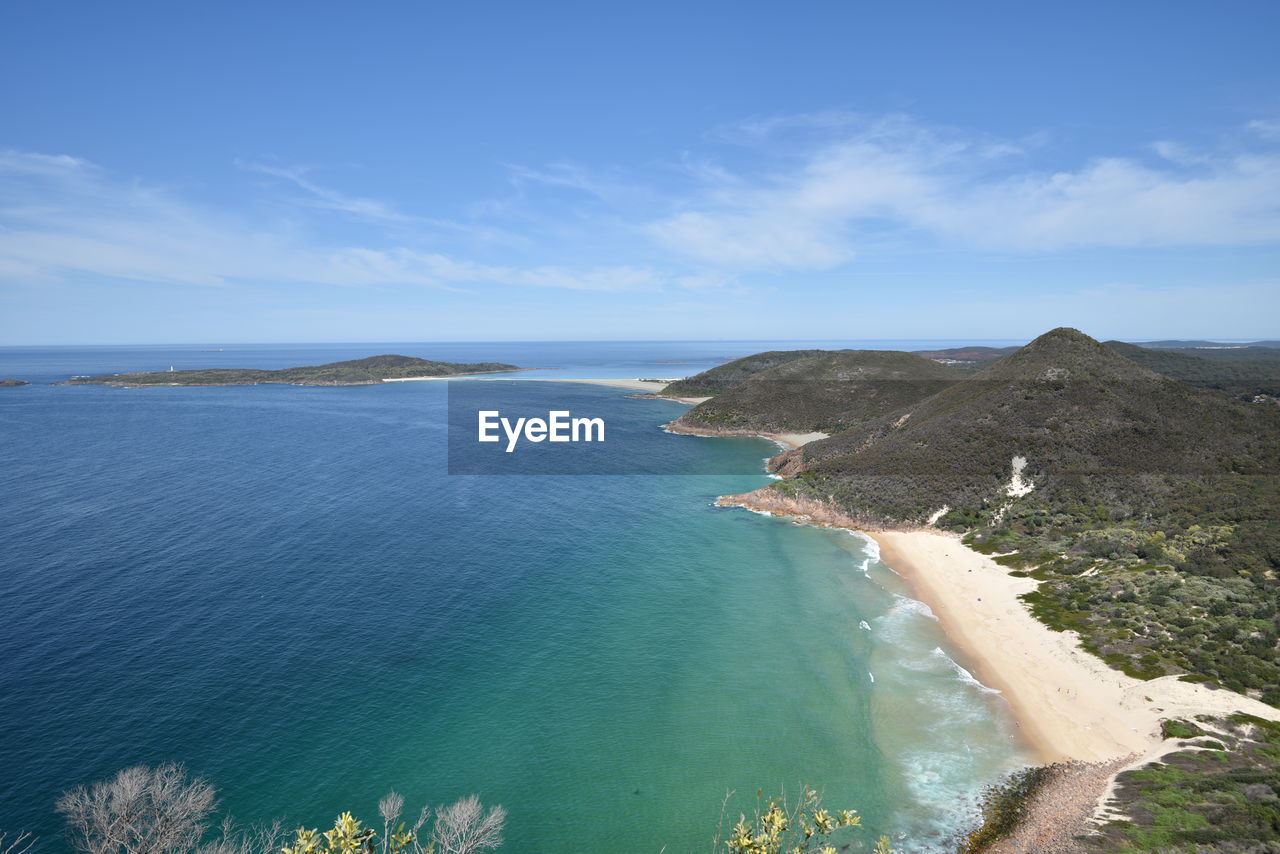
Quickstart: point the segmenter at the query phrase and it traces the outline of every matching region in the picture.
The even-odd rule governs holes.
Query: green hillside
[[[662,392],[664,396],[703,397],[715,395],[737,386],[761,372],[792,361],[831,352],[833,351],[815,350],[768,351],[737,359],[687,378],[669,384]]]
[[[1257,395],[1280,396],[1280,348],[1270,341],[1244,345],[1220,345],[1209,342],[1153,342],[1140,345],[1107,340],[1106,345],[1132,361],[1163,375],[1246,399]],[[914,352],[961,371],[976,372],[1017,351],[1018,347],[995,348],[980,346],[962,347]]]
[[[1018,345],[999,348],[974,345],[962,347],[933,350],[912,351],[916,354],[956,369],[971,372],[979,370],[991,363],[1018,350]]]
[[[684,426],[732,431],[771,432],[831,432],[859,424],[917,402],[963,379],[958,372],[923,357],[906,352],[861,350],[822,352],[759,371],[690,410],[677,423]]]
[[[501,363],[450,363],[400,355],[379,355],[356,360],[343,361],[316,366],[295,367],[277,370],[247,369],[210,369],[117,374],[71,379],[64,384],[88,384],[130,386],[171,385],[194,386],[217,385],[250,385],[264,383],[303,385],[357,385],[379,383],[386,379],[450,376],[464,374],[518,370],[517,366]]]
[[[1160,340],[1162,341],[1138,342],[1144,347],[1149,348],[1191,350],[1208,350],[1226,352],[1243,350],[1266,349],[1280,349],[1280,340],[1264,340],[1241,343],[1233,343],[1196,340]]]
[[[771,488],[831,501],[849,513],[891,524],[917,523],[946,506],[937,526],[965,533],[982,550],[1017,553],[1000,561],[1033,573],[1046,582],[1029,598],[1038,616],[1057,627],[1077,629],[1088,647],[1131,673],[1149,676],[1185,672],[1280,703],[1280,655],[1277,651],[1280,529],[1274,508],[1280,505],[1280,408],[1237,401],[1149,371],[1075,330],[1058,329],[983,371],[918,403],[793,452],[802,473]],[[1015,457],[1026,461],[1021,476],[1033,486],[1025,496],[1008,494]]]
[[[1229,350],[1153,348],[1109,340],[1106,345],[1130,360],[1161,374],[1205,388],[1215,389],[1236,397],[1249,398],[1259,394],[1274,396],[1280,395],[1280,349],[1256,347]]]

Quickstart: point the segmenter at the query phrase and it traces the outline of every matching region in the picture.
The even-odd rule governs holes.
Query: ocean
[[[763,486],[770,441],[667,435],[660,427],[686,409],[673,401],[631,399],[623,389],[550,383],[505,383],[506,393],[531,406],[552,406],[564,395],[607,416],[641,453],[710,463],[704,475],[450,475],[445,437],[449,382],[413,382],[355,387],[104,388],[51,386],[72,375],[179,367],[284,367],[394,352],[452,361],[504,361],[535,369],[520,377],[674,377],[759,350],[822,346],[937,347],[971,342],[735,342],[730,341],[0,348],[0,376],[30,380],[31,386],[0,389],[0,566],[5,581],[0,644],[0,829],[36,832],[43,851],[67,851],[53,803],[60,792],[134,764],[178,761],[219,788],[223,808],[244,823],[283,818],[287,825],[325,826],[343,809],[373,821],[378,798],[393,788],[405,795],[409,812],[471,793],[508,808],[507,852],[707,852],[729,791],[728,816],[752,809],[757,795],[815,787],[830,808],[857,808],[865,826],[851,835],[852,850],[869,850],[882,832],[913,853],[936,851],[972,821],[982,787],[1029,760],[1001,697],[973,680],[933,619],[863,537],[714,506],[715,496]]]

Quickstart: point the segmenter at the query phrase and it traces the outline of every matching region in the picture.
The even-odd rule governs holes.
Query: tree
[[[433,832],[433,841],[438,847],[440,854],[479,854],[499,847],[502,842],[502,831],[506,815],[505,809],[500,805],[492,808],[486,813],[476,794],[456,801],[452,806],[438,808],[436,822]]]
[[[507,812],[502,806],[494,806],[486,812],[477,795],[466,796],[449,806],[441,806],[435,810],[435,822],[427,840],[420,831],[432,815],[431,808],[423,806],[414,825],[408,827],[402,822],[396,825],[404,806],[404,798],[393,790],[379,802],[379,812],[385,825],[381,838],[373,828],[367,828],[348,811],[337,818],[332,829],[323,832],[303,827],[298,828],[294,844],[283,847],[282,854],[409,854],[483,854],[500,846]]]
[[[861,827],[861,819],[854,810],[839,810],[833,815],[821,806],[821,798],[815,790],[804,786],[798,803],[789,804],[785,797],[764,799],[761,791],[757,791],[757,804],[752,816],[740,815],[722,849],[719,837],[713,847],[716,852],[724,851],[730,854],[801,854],[812,851],[816,854],[836,854],[837,848],[830,843],[831,835],[844,828]],[[887,837],[882,837],[877,844],[876,854],[892,854]]]
[[[114,778],[67,791],[57,802],[57,810],[66,817],[71,844],[86,854],[187,854],[199,845],[208,828],[207,821],[215,806],[216,790],[204,780],[190,777],[181,765],[167,764],[153,768],[137,766],[122,770]]]

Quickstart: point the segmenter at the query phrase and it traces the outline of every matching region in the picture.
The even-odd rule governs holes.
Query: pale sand
[[[567,382],[582,383],[628,389],[658,394],[668,385],[676,380],[670,379],[609,379],[541,377],[537,378],[521,378],[522,380],[552,382]]]
[[[759,434],[788,448],[795,449],[813,441],[828,438],[828,434],[820,432],[811,432],[809,433],[781,433]]]
[[[686,435],[693,435],[718,438],[748,436],[764,438],[775,442],[785,449],[794,449],[816,440],[828,438],[828,434],[820,432],[798,433],[772,433],[749,430],[725,430],[697,427],[674,421],[664,425],[667,432]],[[670,398],[693,402],[700,402],[711,398]]]
[[[1180,681],[1174,676],[1145,681],[1128,677],[1082,649],[1074,632],[1055,632],[1033,617],[1017,596],[1036,588],[1036,580],[1014,577],[988,557],[963,546],[958,538],[936,532],[872,532],[885,563],[900,573],[912,587],[918,598],[930,607],[951,640],[960,648],[979,681],[1001,691],[1028,742],[1046,762],[1073,760],[1097,762],[1138,754],[1147,762],[1177,746],[1161,739],[1159,720],[1190,717],[1198,714],[1225,715],[1240,711],[1269,719],[1280,719],[1280,710],[1239,694]]]
[[[386,382],[396,382],[428,380],[484,378],[489,381],[508,380],[526,382],[565,382],[582,383],[621,388],[658,395],[675,379],[576,378],[564,377],[484,377],[480,374],[461,374],[452,376],[401,378],[382,380]],[[695,405],[709,399],[709,397],[674,397],[668,399]],[[485,373],[511,373],[509,372],[481,372]]]
[[[537,378],[511,378],[523,381],[563,382],[582,383],[621,388],[657,395],[661,395],[666,386],[677,380],[674,379],[611,379],[541,377]],[[695,405],[710,399],[709,397],[693,397],[670,396],[662,398],[691,405]]]
[[[795,519],[802,523],[868,532],[879,544],[882,559],[909,583],[918,599],[928,605],[965,660],[961,662],[983,683],[1000,691],[1010,705],[1023,737],[1044,762],[1076,761],[1097,762],[1139,756],[1150,761],[1177,747],[1177,740],[1163,741],[1159,724],[1162,719],[1187,718],[1199,714],[1219,716],[1241,711],[1271,720],[1280,719],[1280,710],[1245,696],[1179,680],[1175,675],[1147,681],[1130,678],[1082,649],[1074,632],[1055,632],[1032,616],[1018,596],[1037,588],[1035,579],[1014,577],[992,559],[964,546],[956,536],[932,530],[881,531],[825,502],[784,496],[768,488],[741,495],[722,496],[717,503]]]

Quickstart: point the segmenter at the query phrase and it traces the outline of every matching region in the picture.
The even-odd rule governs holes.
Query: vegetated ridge
[[[830,432],[841,430],[917,402],[964,378],[960,373],[927,358],[900,351],[853,350],[823,352],[788,361],[754,373],[685,413],[673,426],[677,429],[687,428],[727,432]],[[685,381],[699,384],[704,373]]]
[[[975,345],[971,346],[933,350],[912,351],[919,355],[963,371],[971,372],[979,370],[988,364],[1018,350],[1019,346],[1010,346],[999,348]]]
[[[1259,396],[1280,397],[1280,348],[1256,347],[1223,349],[1195,348],[1154,348],[1108,340],[1105,344],[1127,358],[1158,373],[1202,387],[1218,390],[1244,400]]]
[[[721,393],[742,383],[763,371],[799,359],[826,354],[832,351],[814,350],[767,351],[731,361],[688,378],[675,381],[662,390],[662,397],[703,397]]]
[[[390,379],[404,379],[519,370],[515,365],[494,362],[472,363],[453,363],[389,354],[312,366],[295,367],[277,370],[255,369],[207,369],[132,373],[73,378],[62,384],[89,384],[133,387],[171,385],[185,386],[248,385],[271,383],[299,385],[356,385],[375,384]]]

